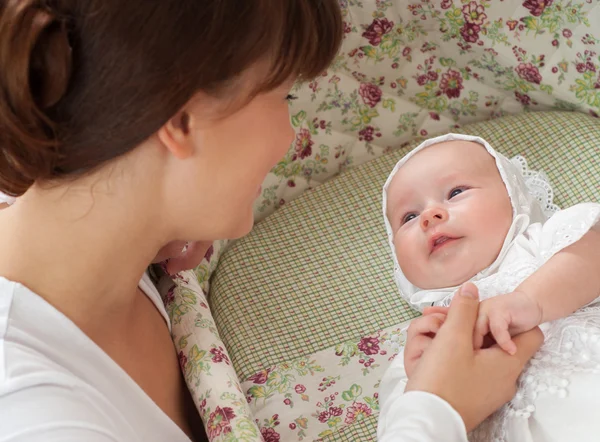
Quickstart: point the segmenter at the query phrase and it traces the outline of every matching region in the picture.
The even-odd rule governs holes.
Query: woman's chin
[[[250,214],[246,214],[238,218],[239,222],[234,226],[232,226],[230,234],[225,237],[231,239],[238,239],[248,235],[251,231],[254,225],[254,218],[253,211],[250,211]]]

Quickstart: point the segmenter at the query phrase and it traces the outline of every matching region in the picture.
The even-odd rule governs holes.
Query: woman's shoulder
[[[39,379],[41,373],[46,372],[55,374],[62,371],[66,374],[72,373],[67,365],[77,363],[82,359],[70,357],[83,353],[93,351],[93,347],[85,335],[73,322],[42,298],[21,284],[0,277],[0,342],[2,351],[0,357],[0,395],[11,380],[21,376],[33,379]]]
[[[123,440],[106,416],[100,415],[99,411],[86,402],[82,396],[75,391],[59,383],[27,382],[23,385],[18,385],[18,380],[13,380],[13,385],[4,385],[0,395],[0,440],[11,442],[21,441],[38,442],[53,440],[68,441],[115,442]],[[35,368],[31,375],[36,375]]]
[[[14,441],[25,440],[29,441],[46,440],[106,442],[121,440],[133,441],[152,440],[152,434],[159,435],[165,440],[183,440],[179,430],[123,370],[69,319],[39,296],[23,286],[0,277],[0,440]]]
[[[95,411],[79,388],[80,380],[66,361],[75,353],[81,350],[71,342],[60,313],[22,285],[0,278],[0,439],[9,441],[68,440],[88,440],[102,442],[116,441],[111,428],[101,421],[105,419]]]

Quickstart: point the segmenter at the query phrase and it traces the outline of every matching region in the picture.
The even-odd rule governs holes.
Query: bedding
[[[186,376],[211,428],[217,420],[233,427],[238,418],[268,441],[309,440],[374,440],[378,410],[377,389],[380,378],[403,343],[402,327],[417,314],[398,297],[394,284],[382,216],[380,199],[383,182],[398,159],[417,145],[416,141],[407,146],[352,169],[294,200],[257,225],[250,235],[232,245],[223,256],[214,277],[209,299],[205,298],[191,273],[184,275],[169,304],[176,343],[186,344],[178,347]],[[523,155],[532,169],[546,171],[555,189],[555,202],[560,206],[569,206],[581,201],[600,201],[600,120],[574,112],[540,112],[521,114],[466,126],[454,131],[478,135],[486,139],[507,156]],[[227,440],[222,433],[212,432],[212,440]],[[221,417],[229,407],[230,421]]]

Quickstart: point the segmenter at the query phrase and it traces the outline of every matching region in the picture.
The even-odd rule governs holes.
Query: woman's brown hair
[[[0,0],[0,191],[18,197],[36,182],[80,176],[130,151],[153,134],[180,110],[196,92],[218,93],[229,83],[258,62],[270,63],[267,77],[252,93],[260,93],[274,89],[292,77],[309,80],[325,70],[337,52],[342,38],[341,15],[336,0]]]

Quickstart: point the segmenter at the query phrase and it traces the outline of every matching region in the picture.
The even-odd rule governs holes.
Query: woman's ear
[[[173,155],[179,159],[185,159],[191,156],[194,152],[194,146],[193,139],[191,135],[191,121],[190,114],[186,111],[180,111],[163,126],[159,130],[157,134],[162,143],[169,151]]]

